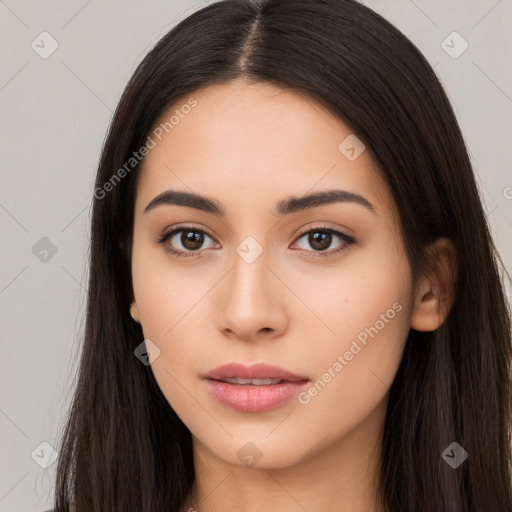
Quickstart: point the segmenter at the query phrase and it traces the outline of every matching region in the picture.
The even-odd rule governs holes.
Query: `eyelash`
[[[319,226],[311,228],[307,228],[300,231],[295,241],[312,232],[325,232],[337,235],[344,243],[337,249],[330,251],[306,251],[314,256],[323,258],[327,257],[331,257],[347,250],[350,245],[356,243],[356,240],[342,232],[327,226]],[[172,238],[177,233],[189,231],[206,235],[213,239],[215,239],[209,233],[202,229],[187,225],[183,226],[179,226],[172,230],[164,234],[156,240],[157,243],[162,245],[166,251],[177,257],[196,257],[200,250],[196,251],[187,251],[177,250],[166,244],[166,242]]]

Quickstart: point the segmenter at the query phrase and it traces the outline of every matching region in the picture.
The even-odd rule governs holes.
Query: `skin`
[[[376,473],[389,389],[398,367],[410,327],[427,332],[440,326],[446,317],[438,309],[450,305],[451,293],[432,294],[432,276],[450,290],[449,259],[455,257],[447,240],[439,240],[440,256],[436,275],[423,277],[414,285],[390,191],[377,172],[368,149],[352,162],[337,147],[352,131],[325,108],[300,94],[265,83],[252,84],[240,80],[199,89],[193,96],[199,103],[147,155],[137,184],[132,261],[134,319],[142,324],[145,339],[149,338],[161,352],[150,366],[164,395],[192,434],[196,480],[182,512],[193,506],[201,512],[280,510],[284,512],[379,511]],[[317,382],[364,329],[374,325],[397,302],[402,308],[349,362],[306,405],[293,398],[276,409],[259,413],[234,411],[213,398],[200,375],[228,362],[269,362]],[[375,206],[373,212],[356,203],[334,203],[278,217],[271,212],[280,199],[333,188],[343,189],[362,195]],[[227,211],[225,219],[184,206],[161,205],[144,213],[144,208],[155,196],[170,188],[204,194],[223,204]],[[155,240],[182,222],[207,231],[198,257],[177,258]],[[341,253],[323,258],[313,255],[322,251],[308,241],[308,235],[299,235],[299,229],[330,226],[357,239]],[[254,238],[264,251],[251,263],[247,263],[235,250],[248,235]],[[250,441],[262,456],[254,466],[248,468],[236,455]],[[178,250],[193,252],[177,234],[167,244]],[[333,251],[345,243],[334,234],[323,252]],[[161,120],[166,120],[187,98],[167,111]]]

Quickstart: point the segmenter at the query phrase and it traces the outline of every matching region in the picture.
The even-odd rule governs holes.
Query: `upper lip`
[[[239,377],[249,379],[264,379],[271,378],[289,381],[298,381],[309,380],[309,377],[294,374],[282,368],[266,363],[257,363],[250,366],[234,362],[215,368],[202,377],[208,379],[219,380]]]

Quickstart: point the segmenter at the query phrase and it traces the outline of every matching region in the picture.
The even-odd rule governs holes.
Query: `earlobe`
[[[411,320],[411,326],[414,330],[427,332],[436,330],[443,324],[453,304],[455,296],[455,284],[457,276],[457,256],[455,247],[452,241],[446,238],[437,240],[432,248],[433,254],[433,269],[431,274],[422,278],[418,285],[413,314]]]
[[[415,309],[411,321],[411,326],[414,330],[427,332],[436,330],[444,321],[445,317],[442,313],[440,306],[440,301],[438,297],[437,298],[431,288],[420,297],[416,302]]]
[[[131,306],[130,307],[130,315],[132,316],[133,320],[139,323],[140,323],[140,319],[138,311],[138,309],[135,302],[132,302]]]

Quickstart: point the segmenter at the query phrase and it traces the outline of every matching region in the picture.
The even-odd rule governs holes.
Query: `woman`
[[[106,139],[97,175],[93,202],[89,292],[84,343],[77,387],[63,437],[57,472],[55,510],[100,511],[321,511],[511,511],[510,394],[511,332],[507,306],[497,268],[497,257],[460,129],[443,88],[422,54],[402,33],[373,11],[352,0],[224,0],[197,11],[174,27],[144,59],[125,88]]]

